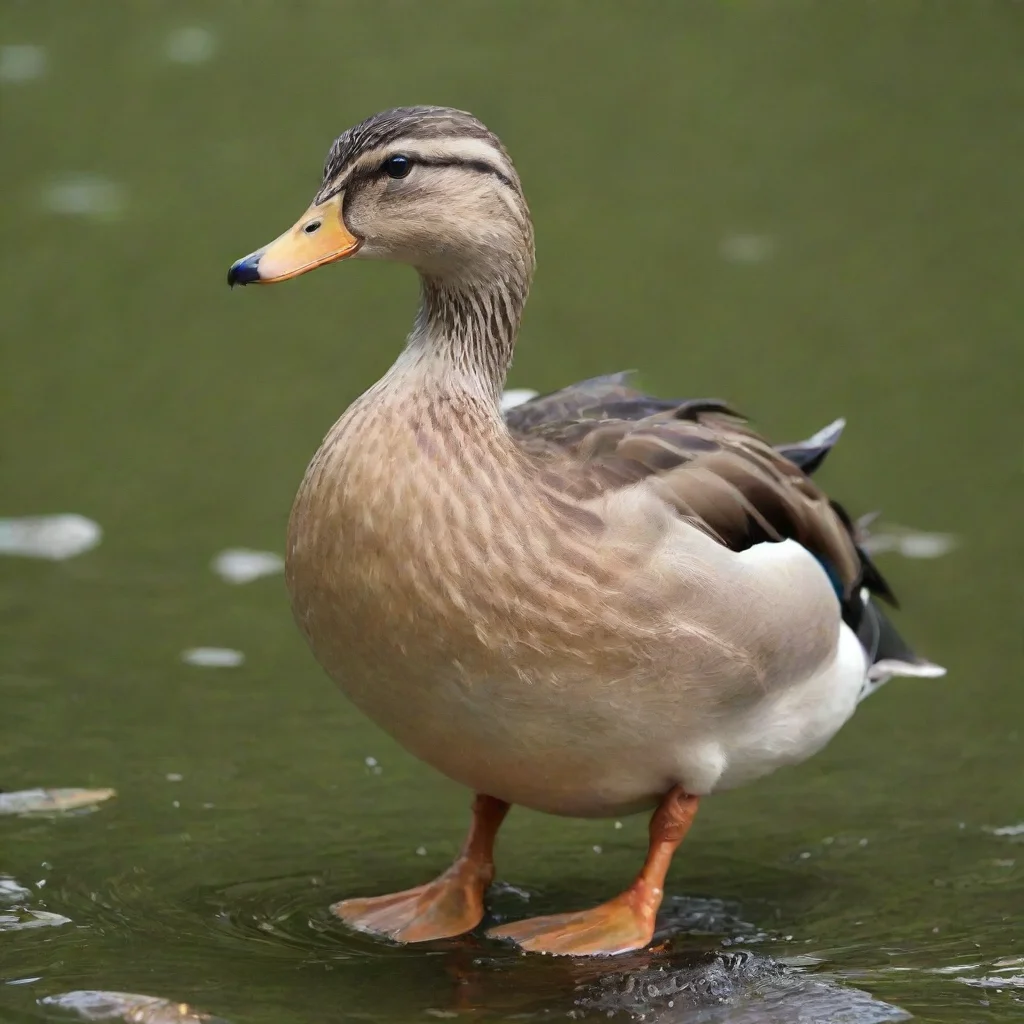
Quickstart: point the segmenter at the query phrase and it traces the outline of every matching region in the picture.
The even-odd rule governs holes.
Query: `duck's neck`
[[[399,363],[436,381],[444,390],[469,392],[497,409],[510,365],[530,282],[530,264],[509,262],[501,272],[488,276],[436,275],[421,273],[421,300],[414,327]]]

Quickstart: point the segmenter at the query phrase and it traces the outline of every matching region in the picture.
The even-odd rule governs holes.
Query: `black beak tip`
[[[238,285],[245,285],[259,281],[260,277],[258,267],[260,254],[253,254],[237,261],[231,266],[227,274],[227,284],[231,287]]]

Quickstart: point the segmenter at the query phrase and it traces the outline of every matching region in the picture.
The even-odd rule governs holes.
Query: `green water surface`
[[[0,82],[0,306],[3,413],[0,516],[76,511],[102,524],[102,545],[65,563],[6,558],[0,565],[0,788],[115,786],[119,797],[88,816],[0,819],[0,871],[32,889],[31,906],[71,918],[66,926],[0,933],[0,1022],[42,1021],[41,997],[77,989],[111,989],[185,1000],[234,1022],[564,1019],[607,972],[677,966],[739,943],[767,957],[814,956],[819,973],[928,1021],[1010,1022],[1024,1017],[1024,838],[991,832],[1024,821],[1021,487],[1024,4],[1012,2],[582,2],[329,2],[325,0],[0,2],[0,46],[39,46]],[[311,198],[329,141],[364,115],[403,102],[470,108],[500,133],[518,163],[537,224],[539,271],[510,385],[547,390],[581,377],[634,366],[658,394],[725,396],[779,440],[805,436],[841,414],[850,426],[820,479],[853,510],[959,538],[955,551],[932,561],[878,556],[904,604],[899,628],[950,673],[944,681],[896,681],[868,702],[827,750],[808,764],[706,802],[668,880],[678,906],[725,906],[742,921],[676,931],[668,949],[622,966],[523,957],[478,937],[403,949],[347,932],[325,910],[335,898],[412,886],[446,866],[466,827],[468,795],[414,761],[348,706],[315,665],[293,625],[280,575],[232,588],[208,568],[218,550],[240,546],[281,552],[288,507],[307,461],[334,418],[394,359],[416,303],[412,272],[374,264],[334,267],[279,288],[230,293],[223,281],[229,263],[289,226]],[[597,903],[628,881],[643,855],[646,822],[574,822],[515,810],[500,839],[498,912],[520,915]],[[199,645],[240,649],[244,666],[218,669],[183,664],[180,652]],[[652,998],[647,1020],[704,1020]],[[751,1021],[841,1020],[756,1014]]]

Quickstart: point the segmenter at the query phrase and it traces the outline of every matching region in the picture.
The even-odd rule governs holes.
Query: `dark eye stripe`
[[[408,161],[410,168],[417,165],[436,167],[459,167],[473,170],[479,173],[491,174],[508,187],[514,187],[510,178],[496,167],[486,161],[477,159],[445,158],[437,158],[403,154]],[[385,160],[379,169],[366,172],[366,177],[371,177],[381,173],[388,174],[386,167],[389,160]],[[363,177],[362,172],[358,177]]]
[[[507,187],[516,190],[512,180],[498,168],[482,159],[440,158],[420,156],[413,154],[400,154],[408,160],[410,169],[417,165],[439,167],[459,167],[494,176]],[[355,171],[325,194],[319,195],[316,200],[322,203],[338,192],[360,182],[380,177],[391,177],[385,168],[388,158],[375,166]]]
[[[456,167],[461,167],[473,170],[479,173],[491,174],[508,187],[513,187],[512,181],[500,170],[486,161],[477,159],[443,158],[412,158],[415,163],[421,163],[425,165],[443,167],[447,166]]]

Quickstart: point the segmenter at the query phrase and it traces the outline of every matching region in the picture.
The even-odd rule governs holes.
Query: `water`
[[[232,1021],[550,1019],[623,1013],[651,1020],[860,1021],[1020,1020],[1024,860],[1022,774],[1019,436],[1021,100],[1021,3],[841,5],[454,3],[78,5],[6,2],[0,27],[3,60],[0,183],[5,437],[2,516],[76,513],[103,528],[99,547],[66,561],[2,560],[1,789],[115,786],[119,795],[88,814],[0,819],[0,872],[26,918],[57,914],[71,921],[0,931],[0,1021],[23,1023],[59,1017],[62,993],[94,989],[162,997]],[[415,763],[346,705],[313,664],[292,624],[279,574],[232,586],[209,568],[226,548],[281,553],[286,514],[306,461],[336,414],[390,364],[411,315],[416,285],[408,271],[366,264],[329,269],[282,288],[231,293],[222,284],[228,263],[289,225],[311,197],[330,138],[370,112],[403,101],[470,107],[501,133],[517,161],[537,220],[540,270],[510,386],[540,389],[632,365],[661,393],[725,395],[780,440],[804,436],[842,414],[850,424],[822,479],[859,514],[880,506],[891,521],[959,540],[951,552],[925,561],[878,555],[905,604],[900,627],[951,673],[946,680],[893,683],[812,763],[707,802],[671,873],[667,948],[600,965],[522,957],[477,937],[404,949],[346,932],[325,911],[333,899],[416,884],[446,865],[465,827],[467,795]],[[611,895],[638,867],[645,822],[568,822],[515,811],[501,837],[497,915],[579,907]],[[241,652],[242,664],[187,664],[181,652],[205,648]]]

